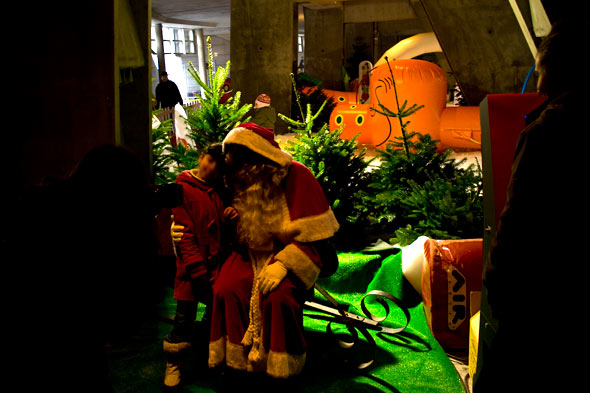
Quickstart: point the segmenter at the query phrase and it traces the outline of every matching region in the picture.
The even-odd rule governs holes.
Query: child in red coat
[[[211,286],[215,278],[222,252],[222,222],[236,217],[236,212],[231,206],[224,209],[220,191],[222,186],[224,159],[221,144],[213,144],[200,156],[198,168],[184,171],[177,177],[176,183],[182,185],[184,202],[173,210],[175,224],[182,226],[182,239],[176,243],[176,274],[174,288],[174,297],[177,302],[177,306],[173,329],[164,339],[163,345],[167,358],[164,386],[172,389],[180,384],[180,371],[179,366],[180,354],[192,346],[192,335],[197,311],[198,301],[208,306],[211,301]]]

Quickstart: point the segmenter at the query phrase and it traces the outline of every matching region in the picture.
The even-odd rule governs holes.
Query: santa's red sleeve
[[[290,166],[284,190],[288,213],[284,215],[286,220],[283,224],[283,239],[288,239],[285,248],[276,254],[275,259],[282,262],[286,267],[300,279],[307,288],[312,287],[320,272],[321,266],[321,259],[313,246],[313,242],[328,239],[334,236],[339,226],[322,189],[320,185],[308,168],[294,160]]]

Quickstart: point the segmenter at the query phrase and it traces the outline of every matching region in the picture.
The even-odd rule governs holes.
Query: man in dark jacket
[[[587,295],[584,290],[588,285],[588,256],[579,236],[587,232],[588,196],[578,188],[587,176],[589,167],[587,157],[589,127],[587,117],[587,76],[576,72],[572,57],[576,52],[577,41],[587,33],[588,22],[569,21],[556,24],[539,48],[536,60],[539,93],[547,97],[547,101],[526,118],[530,123],[520,134],[513,163],[511,179],[507,191],[507,200],[501,216],[496,237],[493,241],[484,278],[488,293],[488,301],[498,327],[490,347],[484,354],[479,377],[474,386],[474,392],[535,391],[575,391],[575,379],[567,377],[580,375],[571,351],[585,353],[588,348],[584,337],[577,338],[566,333],[576,330]]]
[[[161,81],[156,87],[156,108],[173,108],[178,102],[181,106],[183,104],[183,100],[178,88],[176,84],[172,81],[168,79],[168,75],[166,71],[161,72]]]

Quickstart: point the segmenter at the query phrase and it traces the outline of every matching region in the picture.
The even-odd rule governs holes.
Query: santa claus
[[[228,166],[227,183],[233,193],[233,205],[239,214],[236,232],[237,242],[231,256],[225,261],[213,286],[213,296],[209,353],[209,367],[215,367],[224,363],[233,369],[251,371],[264,371],[273,377],[286,378],[300,373],[305,363],[306,347],[303,325],[303,304],[326,263],[328,256],[323,252],[326,239],[333,237],[339,226],[319,184],[313,175],[304,165],[292,160],[290,154],[280,149],[274,138],[272,131],[252,123],[245,123],[230,131],[223,142],[223,146]]]

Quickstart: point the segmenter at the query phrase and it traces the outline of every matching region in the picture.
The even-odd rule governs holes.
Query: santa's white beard
[[[250,249],[261,250],[268,250],[273,248],[273,241],[279,232],[283,221],[283,214],[282,191],[273,185],[270,186],[259,183],[254,184],[242,191],[236,192],[233,201],[233,205],[239,213],[237,232],[240,242],[247,245]]]

